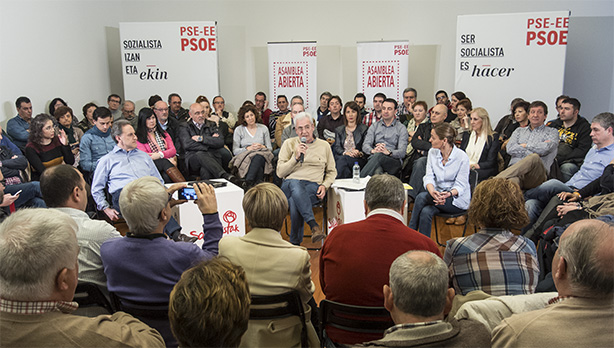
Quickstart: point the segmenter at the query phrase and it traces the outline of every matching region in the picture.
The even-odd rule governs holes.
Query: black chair
[[[302,325],[301,332],[301,347],[309,347],[308,335],[307,331],[306,318],[301,298],[297,290],[293,290],[282,294],[267,296],[251,296],[250,317],[250,321],[255,320],[267,320],[280,319],[295,316],[299,317]]]
[[[388,311],[383,307],[369,307],[344,304],[324,299],[320,303],[320,310],[319,310],[321,325],[321,333],[322,347],[327,346],[326,341],[330,347],[332,341],[328,336],[326,332],[326,327],[329,326],[352,333],[381,334],[381,337],[387,329],[395,325]]]
[[[178,343],[171,331],[168,313],[169,302],[158,303],[130,301],[119,297],[114,292],[110,292],[111,301],[117,309],[130,314],[156,330],[161,334],[167,347],[177,347]]]
[[[93,283],[83,281],[79,281],[77,285],[73,301],[77,302],[80,308],[100,307],[104,309],[110,314],[114,313],[116,311],[102,291],[98,285]]]
[[[433,217],[433,222],[435,229],[435,239],[436,243],[440,246],[444,247],[447,245],[441,243],[438,236],[437,217],[441,217],[446,219],[451,218],[456,218],[461,216],[467,214],[466,210],[458,213],[452,214],[440,212]],[[478,174],[476,170],[470,170],[469,176],[470,190],[472,196],[474,190],[477,185],[478,178]],[[467,218],[464,225],[462,236],[464,237],[465,235],[468,222],[468,218]],[[474,226],[474,233],[477,232],[477,228],[478,227]]]
[[[321,226],[323,233],[327,234],[328,225],[327,218],[327,212],[328,208],[327,203],[328,194],[324,199],[317,202],[312,208],[318,208],[322,209],[323,213],[322,225]],[[290,236],[288,229],[287,218],[284,222],[284,229],[287,236]],[[320,250],[322,245],[324,241],[320,242],[320,247],[312,248],[307,248],[307,250]],[[304,234],[304,238],[311,238],[311,234]]]

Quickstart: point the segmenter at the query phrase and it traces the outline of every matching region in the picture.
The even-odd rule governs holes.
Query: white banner
[[[366,102],[369,107],[372,107],[373,96],[380,91],[388,97],[396,100],[400,103],[403,99],[402,94],[403,90],[408,87],[408,41],[383,41],[381,42],[357,42],[357,65],[358,71],[357,75],[358,79],[357,91],[364,93],[367,99]]]
[[[557,96],[562,95],[569,15],[568,11],[530,13],[475,15],[457,16],[457,37],[455,91],[463,91],[471,100],[474,107],[484,107],[489,113],[493,128],[502,116],[509,114],[510,101],[518,96],[528,101],[540,100],[552,107]],[[553,107],[549,110],[551,117],[557,115]]]
[[[206,95],[210,100],[219,93],[218,62],[216,28],[216,23],[212,21],[199,21],[195,22],[158,22],[120,23],[120,34],[124,91],[125,98],[138,102],[139,106],[146,106],[148,97],[158,93],[165,101],[169,93],[178,93],[185,102],[193,102],[198,95]]]
[[[305,42],[279,43],[269,42],[268,47],[269,73],[269,83],[270,107],[273,111],[278,110],[277,105],[277,95],[285,95],[290,103],[292,96],[299,95],[303,98],[305,110],[315,117],[313,112],[319,105],[319,97],[317,93],[317,53],[315,41]]]

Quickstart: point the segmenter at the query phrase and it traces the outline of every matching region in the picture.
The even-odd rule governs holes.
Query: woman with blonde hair
[[[499,135],[493,132],[488,112],[483,108],[479,107],[471,111],[470,116],[470,121],[471,131],[463,134],[460,148],[466,152],[469,158],[471,169],[475,169],[478,174],[478,181],[482,181],[497,174],[498,170],[498,153],[500,149]]]
[[[311,321],[311,304],[315,305],[313,298],[315,287],[311,279],[310,257],[306,249],[283,240],[279,232],[282,227],[288,211],[288,202],[282,190],[272,183],[261,183],[248,190],[243,199],[242,204],[248,224],[252,229],[242,237],[228,236],[222,239],[219,244],[219,255],[228,258],[233,264],[242,266],[245,270],[251,296],[264,296],[277,295],[293,290],[298,291],[303,303],[310,347],[319,347],[320,343]],[[302,324],[294,317],[280,319],[250,320],[247,331],[242,338],[240,347],[300,347]]]
[[[470,222],[481,229],[471,236],[449,240],[444,255],[444,261],[448,266],[454,288],[457,294],[465,295],[471,291],[480,290],[494,296],[529,294],[534,292],[538,282],[539,268],[535,246],[532,241],[522,236],[515,235],[509,230],[522,228],[529,222],[528,215],[524,207],[524,198],[519,186],[511,181],[500,178],[494,178],[482,182],[475,189],[468,213]]]

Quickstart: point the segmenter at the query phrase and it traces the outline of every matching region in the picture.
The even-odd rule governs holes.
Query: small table
[[[245,192],[239,187],[223,179],[214,179],[214,181],[226,182],[227,186],[215,189],[217,203],[220,220],[223,226],[223,237],[228,235],[237,236],[241,236],[245,235],[245,216],[242,207],[242,200]],[[204,235],[202,229],[203,221],[202,214],[193,200],[173,207],[173,215],[182,228],[182,233],[194,237],[199,237],[195,244],[202,247]],[[177,194],[175,191],[173,198],[177,199]],[[167,187],[171,186],[167,183]]]
[[[349,183],[348,179],[337,179],[329,189],[327,193],[328,198],[327,223],[328,234],[337,226],[342,224],[364,220],[366,218],[364,204],[364,188],[371,177],[361,178],[361,183],[356,185],[363,189],[344,189],[343,186],[355,187],[352,185],[344,185],[344,183]],[[407,225],[407,205],[403,213],[403,219]],[[405,196],[407,200],[407,187],[405,187]]]

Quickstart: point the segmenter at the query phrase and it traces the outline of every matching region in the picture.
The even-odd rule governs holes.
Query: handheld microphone
[[[299,163],[303,163],[304,161],[304,153],[301,153],[301,154],[299,158]],[[301,137],[300,140],[302,144],[303,142],[303,144],[307,142],[307,141],[306,137]]]

